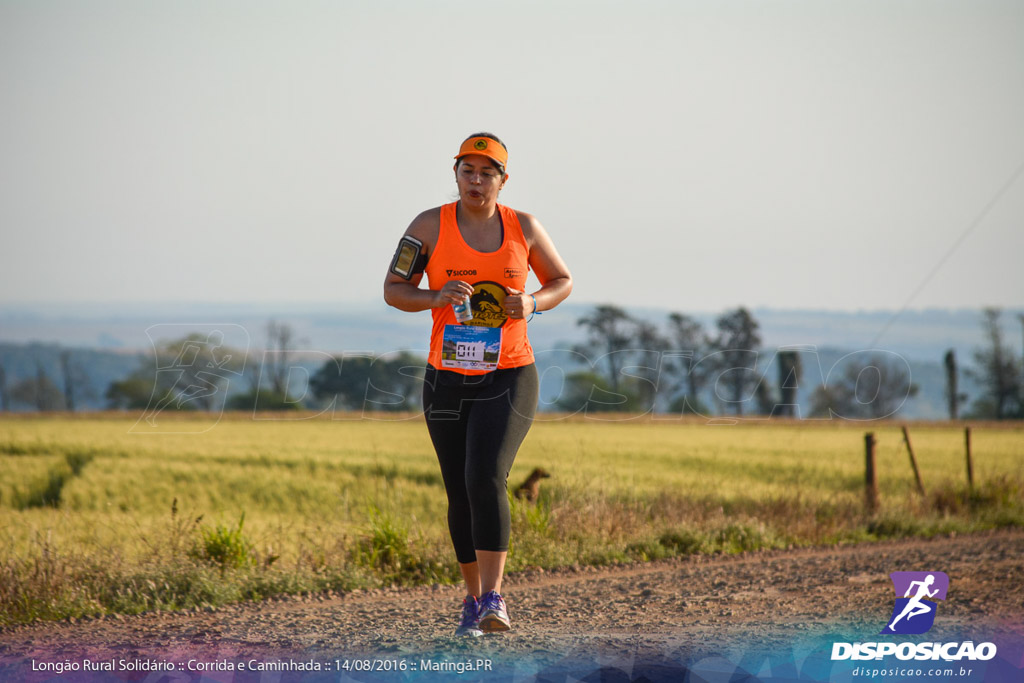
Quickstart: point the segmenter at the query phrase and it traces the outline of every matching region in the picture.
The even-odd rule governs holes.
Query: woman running
[[[460,200],[419,214],[405,232],[383,286],[385,302],[403,311],[432,310],[433,324],[422,399],[428,430],[438,458],[448,500],[448,526],[467,593],[456,635],[476,636],[511,628],[501,588],[511,523],[507,494],[507,477],[518,450],[531,425],[537,404],[539,382],[526,324],[536,313],[554,308],[572,292],[572,276],[540,222],[531,215],[497,204],[498,196],[510,176],[506,173],[508,152],[503,142],[488,132],[467,137],[458,151],[454,168]],[[525,293],[528,270],[532,268],[542,286],[531,294]],[[425,271],[429,288],[418,287]]]

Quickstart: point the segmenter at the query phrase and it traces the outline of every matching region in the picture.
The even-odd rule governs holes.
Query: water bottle
[[[461,324],[468,322],[473,319],[470,297],[466,296],[462,303],[452,305],[456,320]]]

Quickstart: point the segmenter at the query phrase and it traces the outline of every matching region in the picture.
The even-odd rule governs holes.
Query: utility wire
[[[1024,172],[1024,162],[1022,162],[957,239],[909,296],[901,307],[887,322],[871,343],[870,347],[876,347],[879,341],[895,322],[904,314],[911,303],[916,298],[945,263],[970,235],[984,220],[1004,195],[1016,182]]]

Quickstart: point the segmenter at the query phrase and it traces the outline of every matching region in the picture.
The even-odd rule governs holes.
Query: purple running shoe
[[[475,596],[467,595],[463,602],[463,606],[460,623],[455,632],[456,636],[478,637],[484,634],[479,626],[480,618],[480,604]]]
[[[483,596],[480,601],[479,624],[479,629],[486,633],[500,632],[510,630],[510,621],[507,612],[505,602],[501,595],[494,591],[490,591]]]

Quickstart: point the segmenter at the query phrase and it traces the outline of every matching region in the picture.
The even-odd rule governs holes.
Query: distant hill
[[[406,349],[425,355],[429,337],[430,313],[406,314],[379,303],[362,306],[292,305],[163,304],[156,305],[0,306],[0,361],[6,370],[8,386],[35,374],[38,362],[55,382],[60,386],[60,351],[70,347],[84,370],[92,390],[78,402],[84,408],[103,408],[103,395],[109,382],[123,378],[152,356],[152,336],[229,325],[227,343],[249,350],[254,363],[265,346],[265,325],[270,318],[290,325],[295,332],[297,347],[305,351],[297,362],[313,371],[331,354],[365,352],[376,354]],[[904,417],[929,419],[945,417],[943,354],[953,347],[963,369],[970,364],[973,350],[983,345],[980,310],[941,310],[907,311],[897,316],[891,311],[854,312],[754,309],[764,341],[764,366],[781,346],[807,346],[800,399],[805,408],[810,393],[840,358],[851,352],[879,348],[905,357],[921,393],[905,405]],[[537,351],[567,350],[583,341],[583,331],[575,322],[593,307],[586,304],[566,304],[533,320],[530,337]],[[1005,340],[1014,350],[1021,349],[1021,329],[1016,310],[1004,313]],[[542,401],[552,402],[562,380],[549,373],[542,388]],[[669,312],[655,309],[631,309],[632,315],[661,324]],[[710,332],[719,313],[693,313],[684,311],[702,322]],[[972,395],[976,390],[967,377],[961,377],[962,389]],[[559,354],[546,353],[542,364],[558,363]],[[775,385],[774,369],[768,368],[766,379]]]

